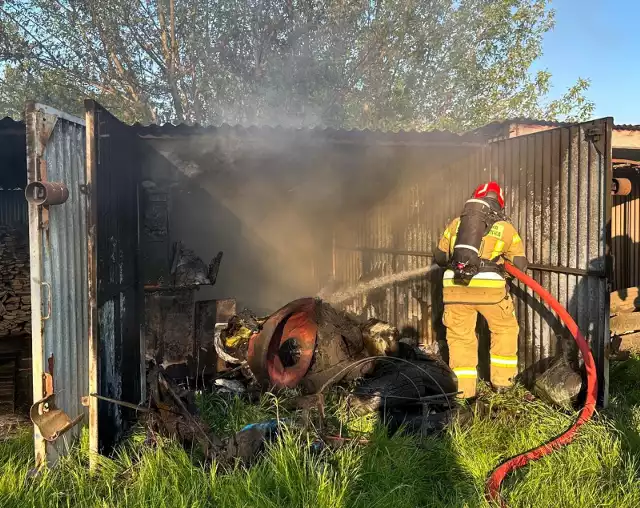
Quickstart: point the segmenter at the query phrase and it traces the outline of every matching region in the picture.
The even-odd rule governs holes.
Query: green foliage
[[[380,0],[365,2],[358,0],[179,0],[82,0],[6,0],[0,4],[0,64],[5,63],[0,78],[0,114],[20,111],[24,99],[35,98],[78,113],[81,95],[92,96],[124,120],[148,122],[183,121],[204,123],[270,123],[388,129],[444,128],[459,131],[480,126],[490,121],[515,116],[532,116],[544,119],[586,119],[594,108],[584,95],[589,82],[581,80],[558,100],[547,102],[550,73],[529,74],[531,64],[540,56],[542,36],[554,25],[548,0]]]

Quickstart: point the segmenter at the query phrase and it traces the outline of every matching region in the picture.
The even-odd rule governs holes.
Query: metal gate
[[[90,100],[85,102],[87,130],[87,180],[90,190],[89,249],[89,282],[91,298],[90,327],[91,361],[90,391],[103,396],[132,403],[139,403],[143,398],[145,373],[142,352],[142,333],[143,297],[139,266],[138,196],[139,170],[135,140],[125,126],[98,104]],[[92,397],[90,408],[90,449],[108,454],[126,430],[134,415],[127,408],[97,400]]]
[[[610,239],[611,203],[611,133],[614,119],[604,119],[555,129],[491,144],[491,176],[504,184],[507,195],[507,211],[524,239],[533,277],[567,308],[590,343],[598,369],[600,403],[606,404],[608,379],[609,306],[611,263],[606,253]],[[519,286],[513,291],[518,299],[518,316],[521,327],[519,350],[521,370],[531,371],[530,377],[543,370],[565,342],[557,339],[564,333],[557,320],[530,292]]]
[[[41,195],[35,193],[29,203],[29,226],[32,322],[33,392],[34,402],[45,400],[42,404],[35,404],[31,414],[35,421],[53,416],[54,402],[72,421],[65,423],[72,428],[49,443],[46,438],[55,438],[55,431],[66,431],[64,419],[42,421],[34,427],[36,462],[38,467],[46,463],[53,464],[59,455],[67,451],[72,441],[79,436],[80,423],[86,421],[82,398],[88,394],[88,341],[87,232],[86,224],[87,206],[85,171],[85,128],[82,120],[40,104],[29,103],[26,109],[27,161],[28,183],[41,189],[49,182],[63,183],[68,191],[68,198],[61,204],[41,204]]]
[[[612,119],[603,119],[496,142],[465,153],[456,162],[413,172],[404,179],[405,184],[382,202],[362,213],[357,221],[342,225],[335,232],[333,263],[334,277],[338,283],[351,284],[363,279],[429,266],[440,235],[448,223],[459,214],[465,201],[478,184],[492,178],[504,185],[507,199],[506,210],[523,237],[534,278],[566,306],[590,341],[600,376],[600,401],[605,405],[608,384],[609,296],[608,280],[610,263],[605,255],[611,211],[611,139]],[[350,311],[387,320],[408,334],[419,336],[428,347],[443,342],[445,334],[441,324],[442,311],[440,273],[434,271],[421,279],[397,284],[349,303]],[[519,369],[529,381],[543,370],[565,342],[557,337],[563,335],[563,328],[550,312],[522,287],[514,286],[521,332],[519,340]],[[479,330],[486,341],[487,330]]]

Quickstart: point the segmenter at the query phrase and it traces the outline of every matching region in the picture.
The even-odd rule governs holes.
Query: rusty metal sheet
[[[360,280],[430,265],[434,248],[447,223],[459,214],[465,201],[479,183],[494,178],[505,187],[506,210],[523,238],[535,278],[566,306],[590,341],[600,374],[600,401],[605,405],[608,382],[608,260],[605,256],[611,208],[611,118],[583,124],[569,125],[525,136],[499,141],[461,153],[453,161],[435,165],[425,156],[422,168],[397,167],[393,170],[406,173],[393,193],[336,230],[333,257],[333,274],[339,284],[353,284]],[[356,314],[388,320],[402,330],[404,335],[413,334],[428,346],[438,350],[443,345],[444,333],[441,323],[442,308],[439,271],[435,270],[420,280],[395,285],[349,302],[348,309]],[[516,304],[521,330],[519,341],[520,370],[531,381],[558,351],[562,326],[524,287],[516,286]],[[479,326],[483,341],[488,340],[486,327]]]
[[[139,167],[136,142],[124,125],[94,101],[88,100],[85,104],[87,128],[87,178],[90,188],[89,240],[89,255],[91,302],[90,325],[91,360],[91,391],[102,396],[137,404],[144,396],[145,386],[144,341],[141,323],[144,310],[143,286],[140,275],[139,242]],[[129,409],[92,398],[90,405],[90,449],[96,452],[109,453],[128,428],[135,414]]]
[[[55,392],[58,407],[74,420],[86,413],[81,400],[88,392],[89,371],[87,334],[88,326],[87,247],[87,200],[85,192],[85,128],[82,120],[40,104],[30,103],[26,107],[27,160],[28,182],[42,181],[61,182],[68,188],[69,196],[66,202],[60,205],[45,207],[29,204],[29,227],[32,316],[33,401],[38,401]],[[53,442],[47,443],[36,425],[34,432],[37,465],[50,464],[69,449],[69,444],[79,435],[80,427],[76,426]]]

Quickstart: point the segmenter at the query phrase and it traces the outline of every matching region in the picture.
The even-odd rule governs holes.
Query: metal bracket
[[[605,126],[600,122],[595,122],[589,126],[585,126],[584,132],[585,134],[585,139],[593,143],[597,151],[598,151],[602,156],[605,148]]]
[[[536,264],[529,264],[527,268],[528,271],[539,271],[563,274],[566,275],[572,275],[590,277],[595,277],[603,279],[608,278],[605,272],[601,270],[589,269],[581,269],[559,266]]]
[[[81,414],[72,420],[66,413],[55,405],[55,394],[52,393],[31,406],[30,413],[30,419],[37,428],[44,439],[49,442],[53,442],[65,433],[77,425],[83,418],[85,414]]]
[[[51,136],[54,130],[58,120],[58,116],[46,112],[41,109],[38,111],[39,115],[39,120],[41,121],[42,127],[40,131],[40,143],[41,151],[37,154],[40,158],[44,156],[44,151]]]
[[[603,129],[599,126],[595,125],[593,126],[587,127],[585,130],[585,137],[590,141],[594,142],[598,142],[600,138],[603,134]]]

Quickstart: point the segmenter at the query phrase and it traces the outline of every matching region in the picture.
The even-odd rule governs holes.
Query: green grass
[[[201,465],[193,454],[169,440],[161,440],[156,448],[146,447],[142,433],[135,433],[112,459],[103,459],[95,475],[88,472],[86,437],[60,465],[35,479],[26,480],[27,471],[32,467],[32,441],[28,433],[0,445],[0,507],[52,506],[97,507],[101,506],[210,507],[360,507],[364,508],[440,506],[461,507],[487,506],[483,498],[485,478],[500,461],[535,446],[565,429],[575,416],[563,414],[538,401],[524,402],[519,388],[512,393],[493,397],[490,403],[498,409],[495,418],[476,419],[470,426],[454,427],[444,435],[423,440],[401,434],[389,439],[371,419],[354,423],[337,404],[329,412],[353,432],[367,432],[371,443],[366,446],[349,446],[338,451],[311,452],[310,442],[313,437],[293,428],[286,429],[280,439],[270,445],[263,457],[249,469],[238,465],[229,470],[217,465]],[[502,492],[510,507],[639,507],[640,499],[640,357],[612,367],[611,379],[612,393],[611,408],[584,427],[573,444],[507,478]],[[229,435],[246,424],[278,416],[288,416],[276,399],[266,395],[259,404],[249,405],[240,400],[226,401],[206,396],[200,401],[204,417],[220,435]]]

